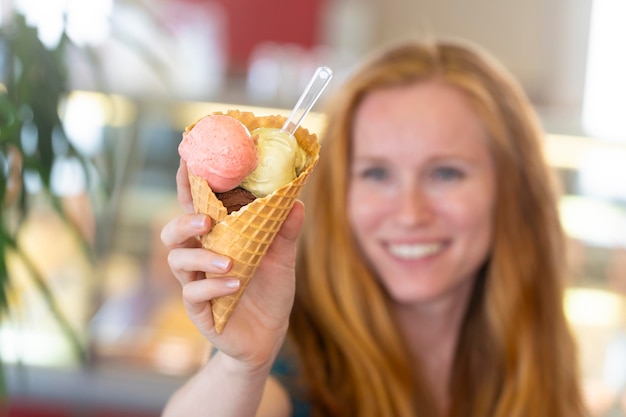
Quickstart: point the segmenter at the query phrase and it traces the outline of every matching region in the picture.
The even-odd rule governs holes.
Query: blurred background
[[[536,107],[546,129],[545,150],[554,170],[563,180],[561,212],[571,248],[566,311],[579,339],[586,397],[594,416],[626,416],[626,123],[626,47],[626,3],[622,0],[477,0],[470,2],[443,0],[121,0],[0,0],[0,169],[3,175],[2,228],[3,313],[0,317],[0,355],[4,375],[2,411],[12,417],[39,416],[157,416],[170,393],[205,360],[209,347],[188,321],[180,303],[179,286],[170,274],[158,233],[166,221],[178,213],[174,180],[178,161],[177,148],[184,127],[211,111],[230,108],[250,109],[259,114],[288,113],[316,67],[325,64],[336,72],[329,89],[336,88],[358,60],[378,45],[412,36],[452,36],[474,41],[499,58],[520,81]],[[315,132],[323,132],[324,118],[316,111],[303,124]]]

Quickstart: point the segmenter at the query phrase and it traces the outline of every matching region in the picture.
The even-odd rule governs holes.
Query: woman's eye
[[[387,178],[388,178],[388,173],[386,169],[381,167],[371,167],[362,170],[361,175],[364,178],[376,180],[383,180]]]
[[[440,167],[435,169],[432,176],[436,179],[446,181],[451,181],[461,179],[464,177],[464,173],[459,169],[452,167]]]

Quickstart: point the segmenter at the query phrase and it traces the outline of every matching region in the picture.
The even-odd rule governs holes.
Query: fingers
[[[191,247],[198,246],[196,236],[206,235],[211,230],[212,224],[210,217],[202,214],[187,214],[176,218],[167,223],[162,229],[160,237],[165,246],[169,248],[184,247]]]
[[[192,281],[184,285],[182,293],[183,298],[183,302],[191,319],[201,332],[207,335],[210,330],[214,328],[213,317],[210,300],[220,297],[229,295],[237,291],[240,286],[240,281],[236,279],[226,278],[212,278],[210,279],[203,279]]]
[[[208,233],[212,226],[210,218],[195,214],[187,214],[170,221],[162,230],[161,239],[170,250],[167,260],[171,270],[182,287],[182,297],[187,313],[196,327],[210,339],[215,331],[211,309],[211,300],[236,293],[241,287],[241,281],[228,275],[232,267],[232,260],[228,257],[222,256],[198,246],[196,236]],[[289,311],[288,307],[293,299],[293,287],[295,283],[293,271],[295,260],[295,244],[303,222],[304,214],[304,205],[297,201],[292,208],[272,244],[268,253],[268,260],[264,261],[260,267],[256,281],[259,283],[249,297],[242,314],[246,318],[253,311],[267,323],[284,323]],[[206,272],[223,276],[218,278],[206,278]],[[268,290],[278,284],[284,289],[280,291]]]
[[[187,168],[186,163],[183,159],[180,159],[179,167],[176,174],[177,194],[178,201],[180,205],[186,213],[193,213],[194,211],[189,181]]]
[[[181,285],[203,278],[205,272],[216,273],[227,273],[232,266],[232,260],[228,257],[217,254],[202,248],[196,236],[205,235],[211,230],[212,222],[209,217],[201,214],[187,214],[176,218],[165,225],[161,232],[161,239],[165,246],[170,249],[167,260],[172,272]]]
[[[232,260],[228,257],[217,254],[202,248],[175,248],[170,251],[168,255],[168,263],[173,273],[181,285],[203,278],[205,272],[223,274],[227,273],[232,268]]]
[[[212,299],[230,294],[237,291],[240,286],[240,282],[238,279],[228,278],[213,278],[209,279],[204,279],[190,282],[183,286],[183,298],[187,303],[194,304],[198,304],[205,303]]]

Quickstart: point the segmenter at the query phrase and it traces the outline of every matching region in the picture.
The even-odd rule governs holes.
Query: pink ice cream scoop
[[[203,118],[183,133],[183,139],[178,148],[180,156],[186,161],[188,169],[195,175],[206,179],[213,192],[224,192],[235,188],[257,167],[258,159],[256,143],[247,128],[238,120],[226,115],[210,115]]]

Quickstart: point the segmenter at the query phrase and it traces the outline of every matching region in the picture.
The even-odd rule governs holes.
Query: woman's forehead
[[[467,97],[457,89],[442,83],[425,82],[408,86],[385,88],[371,92],[365,97],[356,109],[353,126],[353,148],[384,148],[398,142],[416,148],[422,143],[430,143],[430,146],[465,146],[468,142],[478,146],[479,141],[485,142],[486,132],[482,121]]]

